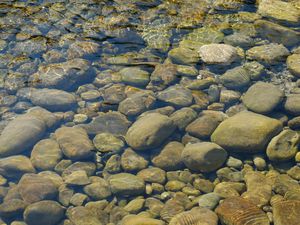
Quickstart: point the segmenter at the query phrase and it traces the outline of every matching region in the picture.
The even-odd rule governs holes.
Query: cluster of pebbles
[[[300,5],[298,0],[214,0],[159,1],[153,0],[76,1],[48,0],[36,5],[29,1],[8,1],[0,5],[0,173],[0,224],[25,225],[215,225],[300,225],[300,211]]]

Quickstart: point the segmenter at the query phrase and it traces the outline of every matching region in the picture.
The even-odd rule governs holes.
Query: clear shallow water
[[[0,216],[4,223],[15,224],[175,224],[193,225],[200,221],[213,225],[226,221],[244,224],[252,219],[263,224],[298,224],[300,206],[299,165],[300,91],[300,58],[299,41],[300,7],[298,1],[252,1],[232,0],[228,1],[188,0],[183,2],[174,0],[76,1],[4,1],[0,2],[0,112],[1,120],[0,153],[1,195]],[[234,217],[237,208],[244,208],[240,216]],[[296,213],[285,212],[284,208],[292,208]],[[128,218],[129,214],[140,216]]]

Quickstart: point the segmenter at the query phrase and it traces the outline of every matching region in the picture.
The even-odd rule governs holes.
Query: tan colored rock
[[[217,128],[211,136],[211,140],[219,145],[228,151],[253,153],[263,151],[265,150],[270,140],[282,130],[282,123],[278,120],[274,119],[258,114],[246,111],[243,111],[237,114],[236,114],[228,119],[224,120]]]
[[[126,140],[129,146],[136,150],[145,150],[157,147],[160,145],[172,134],[176,127],[172,120],[168,117],[157,113],[152,113],[142,117],[135,122],[129,129],[126,135]]]
[[[291,225],[295,225],[299,224],[300,212],[300,201],[294,201],[288,200],[290,201],[283,201],[279,202],[273,206],[273,211],[274,225],[287,225],[287,224]]]
[[[203,45],[199,50],[199,54],[201,58],[201,59],[204,63],[211,64],[228,65],[235,61],[238,57],[237,51],[236,48],[230,45],[222,44],[209,44],[207,45]]]
[[[212,211],[208,209],[196,207],[189,211],[183,212],[179,214],[172,218],[169,224],[170,225],[217,225],[218,223],[218,218],[216,214]]]
[[[89,138],[86,131],[84,129],[75,127],[63,127],[56,130],[54,135],[60,147],[64,154],[65,155],[69,158],[75,160],[88,158],[89,157],[93,154],[92,150],[94,150],[94,146],[92,142]]]
[[[219,217],[219,218],[223,224],[230,225],[269,225],[270,223],[268,218],[266,214],[251,202],[240,197],[231,197],[233,198],[228,198],[226,199],[217,207],[216,212]]]
[[[260,0],[259,6],[258,9],[258,13],[265,17],[276,20],[284,24],[298,25],[300,22],[300,9],[297,9],[292,3],[279,0]]]
[[[165,222],[160,220],[145,217],[133,215],[129,215],[125,217],[124,217],[122,221],[122,225],[165,225]]]
[[[294,54],[290,55],[287,59],[287,64],[288,68],[293,75],[297,77],[300,77],[300,54]]]
[[[247,188],[247,191],[242,194],[242,197],[250,201],[256,205],[256,206],[261,207],[268,204],[271,198],[272,192],[272,186],[268,183],[266,182],[267,178],[266,176],[259,172],[253,171],[254,172],[249,172],[244,175],[246,176],[244,176]]]

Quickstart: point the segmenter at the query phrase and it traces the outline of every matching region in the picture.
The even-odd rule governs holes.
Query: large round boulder
[[[282,123],[278,120],[267,117],[262,115],[247,111],[243,111],[223,121],[217,128],[211,136],[211,140],[221,146],[225,149],[229,151],[249,153],[253,153],[258,152],[265,150],[270,140],[282,130]]]

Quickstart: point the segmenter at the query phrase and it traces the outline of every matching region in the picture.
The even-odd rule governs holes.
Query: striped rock
[[[297,201],[289,200],[287,201],[283,201],[279,202],[273,206],[273,211],[274,225],[287,225],[287,224],[291,225],[295,225],[299,224],[300,212],[300,201]]]
[[[169,222],[170,222],[172,218],[180,213],[184,212],[184,208],[182,204],[180,204],[177,200],[171,199],[167,201],[160,213],[161,218],[166,221]]]
[[[234,197],[226,199],[217,207],[216,212],[219,217],[219,218],[224,225],[246,225],[244,224],[251,225],[269,225],[270,223],[268,218],[266,214],[255,205],[249,201],[240,197]]]
[[[212,211],[206,208],[202,208],[196,207],[198,208],[193,208],[192,210],[184,212],[181,213],[172,218],[169,224],[170,225],[217,225],[218,223],[218,218],[216,214]]]

